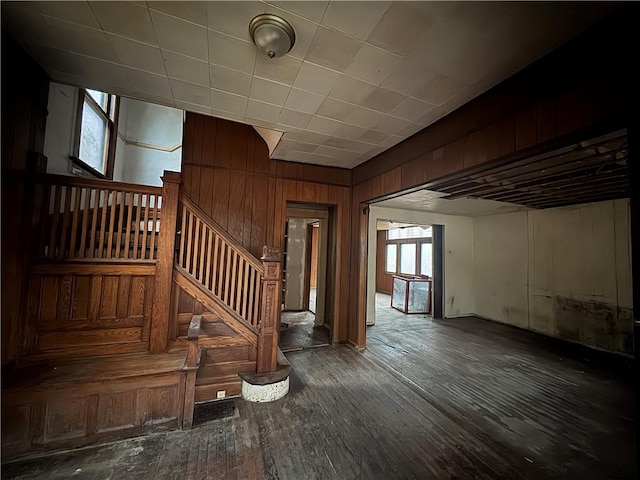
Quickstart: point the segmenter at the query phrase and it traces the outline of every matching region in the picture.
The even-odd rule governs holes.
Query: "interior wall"
[[[377,239],[376,252],[376,291],[384,293],[391,294],[392,288],[392,283],[393,275],[386,272],[386,246],[387,230],[378,230],[376,234]]]
[[[377,234],[376,226],[378,220],[393,220],[410,223],[433,225],[444,225],[444,294],[445,302],[444,311],[445,317],[451,317],[468,315],[473,312],[474,291],[472,275],[473,271],[473,219],[469,217],[446,215],[424,212],[378,207],[372,204],[369,214],[368,257],[367,265],[368,269],[367,282],[367,326],[375,323],[375,302]]]
[[[121,98],[118,127],[119,136],[116,150],[116,157],[114,167],[114,180],[146,185],[157,186],[162,186],[161,176],[165,170],[181,172],[183,121],[184,112],[177,109],[126,98]]]
[[[473,218],[473,266],[474,310],[480,316],[560,338],[608,350],[629,353],[633,352],[629,214],[629,200],[617,200],[562,208],[530,211]]]
[[[304,310],[304,292],[306,269],[306,260],[308,244],[306,240],[308,219],[290,218],[288,221],[287,246],[286,271],[285,310],[295,311]]]
[[[65,175],[71,175],[71,162],[69,158],[73,150],[73,140],[75,133],[75,128],[79,88],[50,81],[47,124],[44,146],[44,153],[47,158],[47,173]]]
[[[355,333],[347,330],[356,326],[348,323],[349,295],[349,244],[351,237],[351,227],[349,214],[351,198],[351,172],[345,169],[273,160],[269,159],[267,146],[253,128],[243,124],[194,113],[187,112],[184,126],[183,147],[182,191],[256,257],[260,258],[264,244],[283,248],[287,202],[330,206],[332,210],[335,229],[331,237],[334,269],[326,290],[332,293],[326,310],[327,321],[331,326],[332,343],[344,342]]]

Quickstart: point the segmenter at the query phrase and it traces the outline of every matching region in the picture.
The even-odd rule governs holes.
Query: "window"
[[[396,273],[397,263],[397,244],[387,244],[386,249],[386,271],[392,273]]]
[[[386,272],[391,274],[414,275],[421,275],[432,276],[432,227],[414,226],[390,229],[387,231],[386,252]]]
[[[114,95],[110,95],[100,91],[80,89],[81,102],[79,102],[76,127],[76,135],[73,161],[80,164],[84,169],[102,178],[111,178],[113,173],[113,165],[115,145],[115,123],[118,107],[118,98]]]

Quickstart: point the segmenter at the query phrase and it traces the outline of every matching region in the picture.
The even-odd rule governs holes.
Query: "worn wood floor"
[[[433,478],[570,479],[634,479],[634,456],[632,383],[629,378],[580,359],[567,357],[556,344],[530,333],[473,318],[441,321],[412,317],[406,322],[380,322],[368,330],[369,349],[361,354],[343,345],[312,349],[288,354],[294,370],[289,396],[270,404],[239,403],[238,417],[203,424],[187,432],[171,432],[63,454],[5,464],[2,478],[39,479],[85,478],[90,479],[421,479]]]

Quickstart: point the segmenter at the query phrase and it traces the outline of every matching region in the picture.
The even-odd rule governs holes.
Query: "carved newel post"
[[[281,292],[281,256],[279,247],[264,246],[261,260],[264,267],[264,273],[262,283],[262,300],[260,321],[258,326],[259,332],[257,348],[257,373],[275,372],[277,363],[278,334],[277,326],[280,316]]]

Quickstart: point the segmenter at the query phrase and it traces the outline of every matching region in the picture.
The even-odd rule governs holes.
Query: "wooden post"
[[[279,317],[281,290],[281,257],[279,247],[264,246],[262,260],[264,268],[264,273],[262,283],[262,294],[261,317],[258,326],[259,331],[257,349],[257,373],[264,373],[276,371],[278,340],[277,324]]]
[[[172,274],[173,265],[179,192],[181,177],[179,172],[164,171],[162,193],[162,212],[158,236],[156,270],[153,298],[153,307],[151,324],[150,351],[154,353],[161,353],[166,351],[168,335]]]

